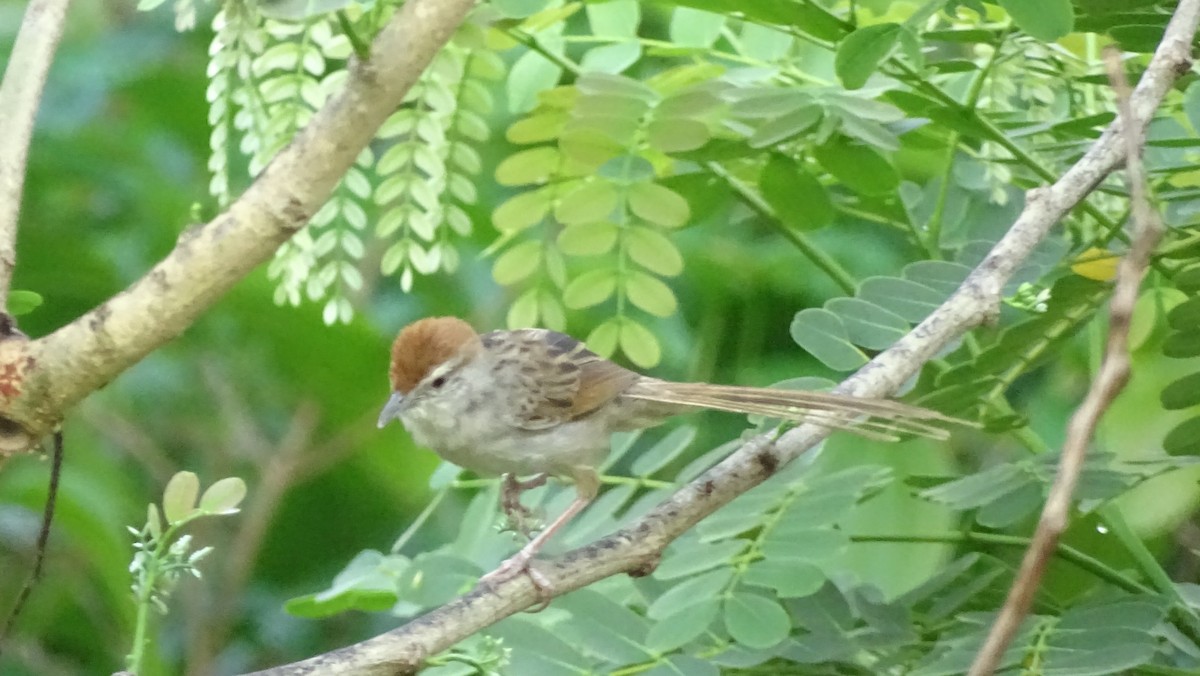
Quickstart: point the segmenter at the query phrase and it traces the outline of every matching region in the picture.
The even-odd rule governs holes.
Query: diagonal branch
[[[374,40],[368,60],[353,62],[343,90],[331,98],[287,147],[280,152],[243,195],[209,223],[192,227],[181,235],[173,251],[130,287],[51,335],[35,341],[0,342],[0,411],[5,419],[0,434],[17,427],[0,442],[0,455],[27,449],[50,430],[67,409],[149,353],[185,330],[196,318],[300,228],[327,199],[339,180],[472,8],[475,0],[413,0],[406,2]]]
[[[1004,604],[970,669],[970,676],[989,676],[994,673],[1028,613],[1048,564],[1068,523],[1072,497],[1086,458],[1088,447],[1101,417],[1128,381],[1130,374],[1130,361],[1128,339],[1133,312],[1141,282],[1150,264],[1153,252],[1162,235],[1163,226],[1148,197],[1146,176],[1141,160],[1145,136],[1137,124],[1122,127],[1121,139],[1126,154],[1127,172],[1135,231],[1131,249],[1119,264],[1114,291],[1110,304],[1110,327],[1104,358],[1096,377],[1084,400],[1070,420],[1057,472],[1032,539]],[[1105,53],[1110,79],[1119,99],[1119,120],[1132,120],[1130,93],[1118,52],[1111,46]]]
[[[70,0],[34,0],[28,5],[0,86],[0,155],[0,311],[5,311],[16,258],[15,246],[23,186],[26,173],[28,149],[31,141],[37,109],[53,56],[62,34],[66,13]]]
[[[1114,122],[1083,157],[1053,184],[1029,192],[1025,207],[1012,227],[951,297],[895,345],[878,356],[840,386],[839,393],[878,398],[893,392],[943,347],[996,314],[1004,284],[1049,230],[1121,163],[1125,154],[1120,127],[1127,119],[1136,132],[1144,129],[1174,80],[1190,66],[1190,44],[1200,18],[1200,0],[1181,0],[1159,47],[1130,100],[1130,115]],[[623,573],[644,574],[671,541],[731,500],[773,475],[777,470],[820,442],[830,432],[807,424],[793,429],[774,442],[761,438],[749,442],[627,528],[538,567],[556,594],[564,594],[609,576]],[[387,674],[415,672],[424,660],[484,628],[541,600],[528,576],[519,576],[488,589],[477,589],[398,628],[366,641],[303,661],[257,673],[273,676],[292,676],[321,673]]]

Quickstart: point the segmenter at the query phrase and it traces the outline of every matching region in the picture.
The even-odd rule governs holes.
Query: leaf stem
[[[339,26],[349,41],[356,56],[362,61],[369,61],[370,57],[370,48],[355,31],[352,24],[344,10],[338,10],[336,15]]]
[[[852,295],[857,287],[857,280],[834,259],[823,251],[803,233],[788,227],[780,220],[772,207],[756,193],[717,162],[709,162],[704,165],[709,172],[722,179],[749,208],[760,216],[820,269],[846,293]]]
[[[854,542],[931,543],[958,544],[988,544],[1025,549],[1032,540],[1028,537],[972,531],[939,533],[894,535],[882,534],[851,534],[850,539]],[[1132,579],[1097,559],[1073,547],[1059,543],[1055,551],[1056,555],[1089,573],[1129,592],[1139,594],[1154,594],[1153,590]]]

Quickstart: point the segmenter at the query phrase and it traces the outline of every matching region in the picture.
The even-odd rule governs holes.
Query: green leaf
[[[399,579],[409,567],[410,563],[406,556],[386,555],[374,550],[363,550],[334,578],[329,588],[321,592],[292,599],[285,604],[285,610],[292,615],[311,618],[324,617],[354,609],[372,612],[379,612],[390,609],[398,599],[397,587]]]
[[[615,318],[604,322],[591,331],[585,341],[589,349],[601,356],[610,357],[616,350],[620,334],[620,320]]]
[[[1173,456],[1200,456],[1200,417],[1195,417],[1185,421],[1174,428],[1164,437],[1163,447],[1166,452]]]
[[[489,628],[488,634],[504,641],[504,648],[513,650],[513,657],[535,655],[551,662],[544,666],[540,664],[538,669],[528,673],[576,674],[585,669],[590,660],[580,650],[579,646],[573,645],[557,633],[537,623],[532,617],[520,616],[509,618]],[[462,676],[471,676],[481,673],[472,667]],[[423,673],[433,672],[433,669],[425,669]],[[555,671],[552,667],[557,667],[563,671]],[[514,663],[508,667],[517,667]]]
[[[506,325],[512,327],[528,327],[537,325],[538,311],[538,289],[530,288],[517,297],[512,303],[506,316]]]
[[[734,100],[729,112],[735,117],[746,119],[757,119],[772,120],[808,108],[820,109],[811,94],[803,90],[771,88],[735,90],[728,95]]]
[[[712,596],[677,611],[663,618],[651,627],[646,637],[646,648],[656,653],[671,651],[689,642],[703,634],[714,621],[720,608],[720,597]]]
[[[526,145],[538,143],[544,143],[557,140],[568,117],[567,112],[560,110],[542,110],[535,114],[518,120],[511,125],[506,132],[506,137],[509,142],[518,145]]]
[[[514,62],[507,80],[507,98],[510,112],[517,113],[528,111],[536,105],[538,93],[551,88],[557,84],[562,74],[562,68],[536,51],[527,51]]]
[[[750,492],[741,496],[700,522],[697,527],[697,532],[703,541],[714,541],[735,536],[757,527],[765,520],[767,513],[777,504],[777,499],[773,496],[757,492]]]
[[[761,549],[766,559],[789,560],[799,560],[813,562],[826,561],[844,552],[850,542],[849,537],[845,532],[834,528],[814,528],[801,524],[781,524],[769,532],[761,545]]]
[[[583,127],[576,127],[564,131],[559,140],[559,147],[564,157],[585,167],[601,167],[614,158],[622,155],[625,151],[622,144],[601,131],[593,128]],[[602,175],[603,179],[611,177]]]
[[[572,111],[573,125],[581,125],[603,131],[615,139],[624,141],[639,129],[642,120],[652,108],[653,101],[634,93],[604,92],[580,97]],[[621,83],[619,87],[624,87],[630,82],[636,82],[620,76],[612,75],[604,83]],[[596,79],[601,74],[589,74],[582,77],[589,79],[579,85],[582,91],[588,83],[599,83]]]
[[[547,8],[550,3],[549,0],[495,0],[494,5],[500,11],[503,16],[510,18],[524,18],[529,17]]]
[[[620,75],[597,73],[590,73],[581,77],[577,82],[577,86],[580,92],[590,95],[595,94],[609,96],[639,99],[647,105],[659,100],[660,96],[655,90],[639,80]]]
[[[859,28],[842,40],[838,47],[834,65],[837,75],[847,89],[860,89],[883,61],[889,57],[895,48],[904,29],[901,25],[893,23],[883,23]]]
[[[638,226],[628,226],[625,230],[624,238],[625,250],[631,259],[654,273],[667,276],[674,276],[682,272],[684,264],[683,257],[673,242],[654,228]]]
[[[1200,356],[1200,332],[1194,331],[1179,331],[1169,334],[1163,342],[1162,351],[1165,356],[1173,358],[1186,358]]]
[[[647,160],[637,155],[623,154],[612,158],[603,163],[596,171],[597,176],[610,181],[616,185],[629,186],[651,181],[655,175],[654,166]]]
[[[925,260],[906,265],[901,275],[906,279],[944,294],[943,299],[948,297],[955,292],[971,271],[971,268],[963,264],[946,261]]]
[[[857,297],[886,309],[910,322],[916,323],[921,321],[945,300],[945,295],[924,285],[909,280],[892,277],[872,277],[863,281],[857,292]]]
[[[666,122],[686,119],[695,120],[700,119],[724,105],[723,99],[716,93],[707,87],[708,82],[702,82],[676,92],[666,97],[655,109],[654,115],[656,121]]]
[[[510,198],[503,203],[493,212],[492,219],[494,226],[503,233],[508,234],[518,232],[538,223],[545,217],[549,210],[552,192],[544,188],[518,194]]]
[[[613,185],[604,180],[595,180],[584,183],[562,196],[555,207],[555,218],[565,225],[596,222],[609,219],[617,205],[617,192]]]
[[[7,300],[7,309],[10,314],[14,316],[20,316],[28,314],[44,303],[41,295],[33,291],[25,290],[11,290]]]
[[[161,537],[163,525],[159,510],[155,503],[152,502],[147,504],[147,518],[146,525],[150,534],[155,538]]]
[[[1178,379],[1166,386],[1161,393],[1160,399],[1164,408],[1168,410],[1179,410],[1200,404],[1200,373],[1194,373]]]
[[[661,357],[661,351],[657,338],[641,324],[635,321],[628,319],[621,324],[619,342],[622,352],[636,365],[641,368],[650,368],[658,364]]]
[[[188,471],[181,471],[172,476],[165,487],[162,499],[163,514],[169,524],[177,523],[191,515],[195,507],[199,489],[199,479],[195,473]]]
[[[614,73],[620,73],[636,63],[642,57],[642,48],[640,42],[633,40],[627,40],[619,43],[600,46],[589,50],[580,61],[580,68],[582,72],[589,73],[593,72]]]
[[[731,5],[729,0],[657,0],[661,3],[707,10],[716,13],[727,13],[734,9],[749,19],[764,23],[798,27],[816,38],[828,41],[836,41],[844,35],[847,24],[815,3],[803,2],[740,2]]]
[[[734,571],[729,567],[723,567],[688,578],[680,584],[673,586],[652,602],[646,610],[646,614],[649,618],[660,621],[673,614],[710,598],[718,597],[720,591],[733,579]]]
[[[795,43],[795,39],[785,31],[772,27],[748,22],[744,22],[741,28],[741,51],[748,57],[764,62],[774,62],[785,58],[792,47]]]
[[[638,183],[630,187],[628,197],[629,205],[634,214],[652,224],[670,228],[679,227],[687,223],[690,213],[688,203],[682,196],[670,189],[656,183]]]
[[[617,279],[616,272],[610,268],[603,268],[586,272],[578,276],[569,283],[563,293],[563,301],[567,307],[574,309],[590,307],[603,302],[612,296],[615,292]]]
[[[1048,42],[1058,40],[1072,32],[1074,24],[1074,11],[1070,0],[998,0],[1000,6],[1005,9],[1018,27],[1037,39]]]
[[[669,580],[692,576],[721,565],[731,565],[732,559],[742,553],[751,543],[747,540],[737,538],[713,543],[708,543],[696,540],[690,540],[683,542],[677,541],[671,546],[662,562],[654,571],[654,578],[661,580]]]
[[[617,241],[618,229],[614,223],[604,221],[589,223],[580,223],[566,227],[558,234],[557,243],[560,249],[567,255],[578,256],[598,255],[610,252]]]
[[[822,166],[849,188],[863,195],[883,195],[895,189],[899,184],[899,176],[894,167],[880,154],[872,148],[851,142],[843,136],[835,136],[825,143],[812,149],[813,155]]]
[[[840,317],[846,329],[848,337],[854,344],[874,350],[885,350],[906,334],[910,327],[905,319],[894,313],[867,301],[857,298],[836,298],[826,303],[825,308]]]
[[[783,558],[771,558],[757,561],[749,565],[741,579],[744,584],[774,589],[781,598],[792,598],[808,596],[820,589],[827,579],[825,574],[820,568],[809,561]]]
[[[739,643],[751,648],[771,648],[786,639],[791,630],[791,621],[786,611],[774,600],[748,592],[735,592],[725,601],[724,610],[725,625],[732,638]]]
[[[1031,514],[1041,506],[1044,494],[1043,486],[1039,483],[1030,482],[1022,485],[1011,491],[997,497],[993,500],[981,506],[976,515],[976,521],[982,526],[989,528],[1002,529],[1014,525]]]
[[[493,277],[497,283],[506,286],[512,285],[528,277],[536,271],[540,263],[542,254],[540,241],[530,240],[518,244],[509,249],[499,256],[493,267]]]
[[[665,153],[674,153],[690,151],[702,147],[707,143],[711,136],[708,126],[700,121],[682,118],[661,118],[653,120],[647,127],[646,136],[647,143],[653,148]]]
[[[759,177],[760,190],[779,218],[788,226],[801,230],[814,230],[830,225],[835,214],[833,205],[825,189],[818,180],[793,159],[781,154],[773,153]]]
[[[611,0],[603,3],[586,3],[585,8],[593,35],[609,37],[635,37],[640,21],[640,4],[635,0]]]
[[[751,148],[765,148],[789,140],[813,128],[824,116],[824,110],[819,106],[814,104],[803,106],[779,116],[772,117],[757,128],[748,141]]]
[[[1013,463],[1004,463],[922,491],[918,494],[923,498],[943,503],[956,510],[963,510],[981,506],[1019,489],[1030,482],[1032,476],[1023,468]]]
[[[664,283],[656,277],[640,271],[634,271],[626,274],[622,279],[622,286],[629,300],[637,307],[651,314],[662,317],[669,317],[677,311],[677,302],[673,291]]]
[[[634,476],[643,477],[648,477],[669,463],[690,446],[696,435],[696,428],[689,425],[683,425],[673,430],[651,448],[640,454],[631,466],[630,471]]]
[[[713,13],[688,7],[678,7],[672,16],[669,28],[669,34],[672,42],[683,47],[708,48],[714,44],[725,24],[725,17],[723,13]]]
[[[1200,297],[1193,297],[1187,301],[1174,307],[1170,311],[1167,316],[1168,323],[1171,328],[1180,331],[1194,331],[1200,327]]]
[[[840,130],[842,134],[867,146],[889,151],[895,151],[900,149],[900,143],[897,135],[876,121],[866,119],[849,111],[842,110],[833,115],[840,121]]]
[[[199,501],[199,510],[204,513],[217,515],[236,513],[238,506],[247,493],[246,483],[238,477],[227,477],[216,482],[204,491]]]
[[[1186,267],[1174,276],[1174,285],[1177,290],[1190,295],[1200,293],[1200,264],[1194,264]],[[1193,82],[1193,86],[1188,88],[1190,92],[1195,87],[1199,93],[1200,88],[1196,88]],[[1200,115],[1200,110],[1196,110],[1197,114]]]
[[[1183,110],[1192,127],[1194,133],[1200,134],[1200,81],[1193,81],[1185,91],[1183,99]],[[1195,270],[1200,270],[1200,266],[1195,266]]]
[[[801,347],[830,368],[839,371],[847,371],[855,369],[867,362],[867,357],[850,342],[845,326],[839,316],[827,310],[814,308],[808,308],[796,314],[790,329],[792,338]]]
[[[602,593],[595,588],[585,588],[556,600],[556,605],[578,617],[586,617],[616,635],[626,639],[628,643],[636,645],[643,641],[650,624],[645,617],[633,611],[607,594]]]
[[[559,164],[559,152],[557,148],[550,146],[543,146],[520,151],[504,159],[496,169],[495,176],[497,182],[502,185],[511,186],[542,184],[548,181],[555,171]]]

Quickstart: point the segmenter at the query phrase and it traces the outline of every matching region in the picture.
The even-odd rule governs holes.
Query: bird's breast
[[[603,460],[609,449],[609,431],[598,421],[585,419],[565,422],[547,429],[531,430],[514,427],[479,410],[449,418],[425,415],[420,411],[408,411],[400,417],[415,442],[434,451],[441,457],[461,467],[486,474],[511,473],[525,475],[541,473],[564,474],[577,465],[596,466]]]

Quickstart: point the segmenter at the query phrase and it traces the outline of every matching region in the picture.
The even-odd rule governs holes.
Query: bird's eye
[[[445,376],[440,376],[432,380],[430,384],[434,389],[440,389],[446,382]]]

